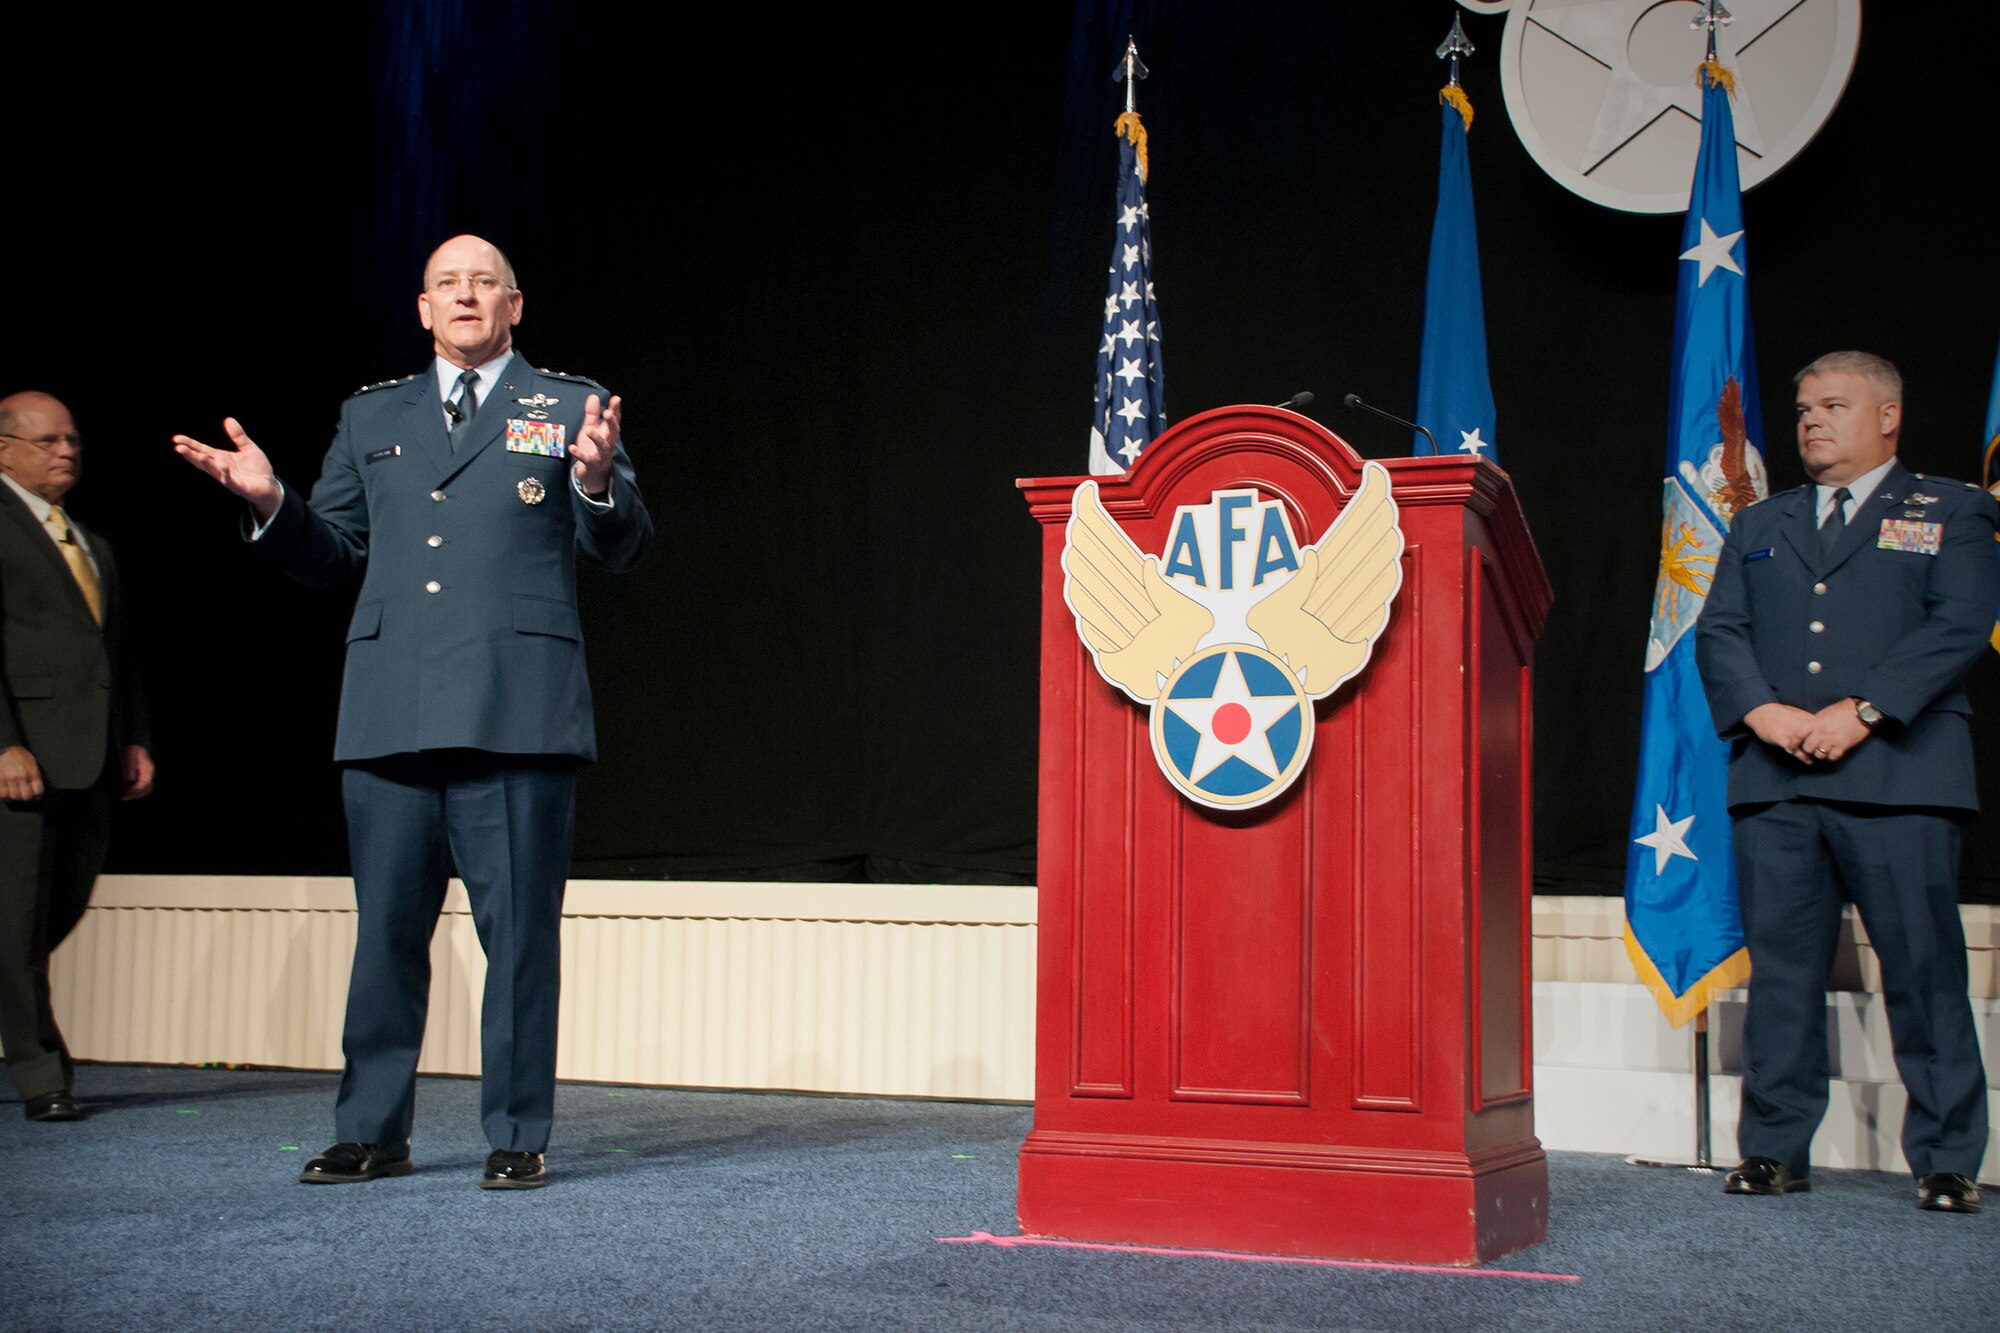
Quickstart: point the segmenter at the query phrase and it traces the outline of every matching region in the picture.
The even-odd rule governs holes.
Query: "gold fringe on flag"
[[[1136,111],[1126,111],[1117,118],[1114,126],[1117,137],[1129,139],[1134,146],[1138,175],[1143,185],[1148,179],[1148,144],[1146,131]]]
[[[1439,96],[1440,104],[1449,104],[1455,107],[1461,115],[1467,132],[1471,128],[1474,112],[1469,98],[1460,86],[1448,84],[1441,89]]]
[[[1709,59],[1704,61],[1698,72],[1698,82],[1711,87],[1719,84],[1724,87],[1733,99],[1736,90],[1734,74],[1728,70],[1716,59]]]
[[[1624,932],[1624,947],[1641,981],[1649,989],[1663,1013],[1673,1027],[1681,1027],[1698,1015],[1721,993],[1741,985],[1749,978],[1751,967],[1747,948],[1740,948],[1701,978],[1683,994],[1676,996],[1638,942],[1628,922]]]

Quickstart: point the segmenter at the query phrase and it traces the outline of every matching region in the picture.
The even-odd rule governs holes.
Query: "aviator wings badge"
[[[1169,782],[1189,800],[1217,810],[1247,809],[1264,804],[1286,791],[1304,769],[1314,734],[1313,701],[1326,697],[1365,667],[1401,585],[1403,541],[1387,469],[1366,463],[1361,487],[1315,545],[1299,547],[1283,505],[1248,488],[1214,492],[1206,503],[1178,507],[1163,558],[1142,552],[1105,511],[1095,481],[1085,481],[1074,493],[1063,558],[1065,599],[1101,676],[1152,711],[1149,730],[1156,761]]]

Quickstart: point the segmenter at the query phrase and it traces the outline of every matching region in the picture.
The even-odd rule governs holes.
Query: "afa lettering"
[[[1162,573],[1167,577],[1184,576],[1199,587],[1232,590],[1237,586],[1238,547],[1250,540],[1250,533],[1240,520],[1241,511],[1248,509],[1262,511],[1255,542],[1250,587],[1261,587],[1274,573],[1298,571],[1299,562],[1294,540],[1280,504],[1269,502],[1260,503],[1252,492],[1226,493],[1216,493],[1207,508],[1215,513],[1216,525],[1212,540],[1219,549],[1205,553],[1195,516],[1202,509],[1191,507],[1180,510],[1168,543]],[[1212,557],[1218,570],[1216,583],[1211,585],[1206,566]]]

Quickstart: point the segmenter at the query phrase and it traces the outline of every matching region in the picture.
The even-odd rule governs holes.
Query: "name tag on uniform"
[[[1941,523],[1899,519],[1886,519],[1882,522],[1877,542],[1878,548],[1931,555],[1936,555],[1940,548],[1942,527]]]
[[[508,451],[558,458],[566,457],[566,426],[561,423],[543,420],[509,419],[506,424],[505,446]]]
[[[393,445],[388,447],[370,452],[365,455],[365,463],[372,464],[401,455],[401,445]]]
[[[1742,557],[1742,563],[1746,564],[1760,560],[1771,558],[1774,554],[1774,548],[1765,548],[1745,553]]]

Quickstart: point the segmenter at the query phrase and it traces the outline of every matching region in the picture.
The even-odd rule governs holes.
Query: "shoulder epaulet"
[[[390,387],[406,384],[417,378],[417,374],[413,373],[402,377],[385,380],[363,386],[356,390],[352,396],[357,396]]]
[[[1954,478],[1937,477],[1932,475],[1918,472],[1912,472],[1913,477],[1923,481],[1952,486],[1963,486],[1968,489],[1981,491],[1985,489],[1976,483]]]
[[[598,386],[598,382],[587,376],[557,371],[546,368],[537,368],[537,373],[546,377],[572,383],[587,385]]]

